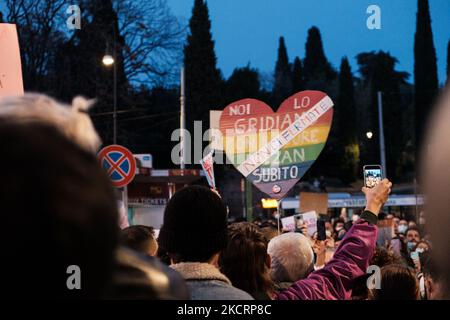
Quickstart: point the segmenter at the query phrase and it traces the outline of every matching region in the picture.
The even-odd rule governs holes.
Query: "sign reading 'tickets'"
[[[223,146],[227,157],[243,175],[262,191],[274,198],[280,199],[294,186],[316,160],[325,145],[331,127],[333,111],[333,102],[325,93],[318,91],[302,91],[291,96],[283,102],[276,113],[264,102],[254,99],[243,99],[229,104],[222,113],[220,119],[220,130],[223,136]]]

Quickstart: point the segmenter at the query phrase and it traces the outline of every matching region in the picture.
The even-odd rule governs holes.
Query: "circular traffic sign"
[[[104,148],[98,153],[98,157],[100,161],[101,165],[106,171],[111,180],[112,184],[116,187],[123,187],[129,184],[134,178],[136,170],[136,161],[132,153],[126,148],[122,146],[118,145],[111,145]]]

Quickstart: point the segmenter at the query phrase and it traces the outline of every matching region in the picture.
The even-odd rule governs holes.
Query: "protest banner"
[[[283,230],[290,231],[294,231],[296,228],[296,223],[295,216],[291,216],[287,217],[281,218],[281,222],[283,227]]]
[[[299,212],[315,211],[320,214],[326,214],[328,210],[328,193],[318,193],[304,192],[300,192]]]
[[[265,103],[255,99],[243,99],[229,104],[223,111],[220,117],[220,129],[223,139],[223,148],[229,161],[250,181],[259,189],[273,198],[280,199],[294,186],[316,160],[325,145],[331,127],[333,111],[333,102],[324,92],[308,90],[296,93],[283,102],[276,113]]]
[[[202,160],[201,158],[200,163],[204,171],[209,185],[212,189],[216,189],[213,162],[214,164],[213,155],[214,151],[212,149]]]
[[[316,211],[308,211],[310,212],[306,212],[296,215],[296,220],[301,221],[300,224],[306,224],[307,230],[308,235],[312,237],[315,232],[317,232],[317,216]]]
[[[5,96],[23,95],[24,93],[22,77],[22,69],[21,64],[19,44],[17,35],[16,26],[13,24],[0,23],[0,97]]]

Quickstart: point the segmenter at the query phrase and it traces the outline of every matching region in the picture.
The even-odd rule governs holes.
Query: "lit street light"
[[[366,135],[368,139],[371,139],[373,137],[373,133],[371,131],[367,131],[369,132],[366,132]]]
[[[102,60],[102,63],[106,66],[110,66],[115,63],[113,56],[109,55],[110,54],[105,54]]]

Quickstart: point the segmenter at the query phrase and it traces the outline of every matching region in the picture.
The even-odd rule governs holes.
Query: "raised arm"
[[[385,178],[379,185],[372,189],[363,188],[366,198],[366,209],[358,220],[347,233],[341,242],[331,261],[323,268],[313,272],[305,279],[300,280],[295,283],[288,289],[282,292],[278,295],[278,299],[287,300],[348,299],[351,295],[351,290],[355,279],[365,274],[376,245],[377,231],[376,223],[378,214],[387,199],[390,192],[392,184]]]

